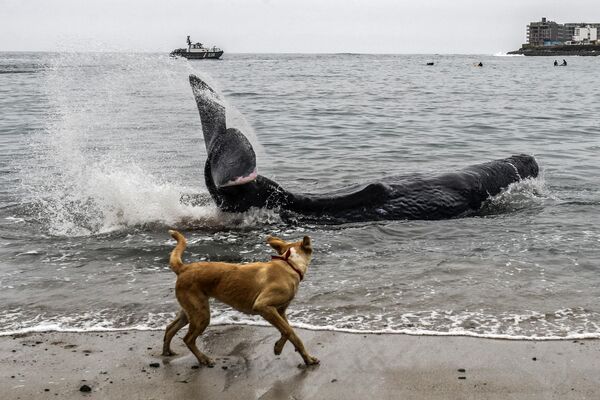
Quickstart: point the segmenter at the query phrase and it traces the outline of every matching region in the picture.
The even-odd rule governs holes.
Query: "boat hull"
[[[177,56],[184,57],[188,59],[218,59],[222,56],[224,52],[222,51],[218,51],[196,52],[189,52],[185,51],[187,52],[176,52],[172,53],[173,56]]]

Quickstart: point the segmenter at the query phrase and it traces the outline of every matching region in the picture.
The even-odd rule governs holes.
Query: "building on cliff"
[[[579,23],[567,23],[563,24],[552,21],[548,21],[546,17],[542,17],[541,21],[531,22],[527,25],[527,47],[549,46],[567,44],[593,44],[598,41],[597,32],[600,28],[600,23],[589,23],[585,22]]]
[[[543,17],[541,21],[537,22],[531,22],[527,27],[527,43],[532,46],[542,46],[549,42],[565,42],[565,32],[564,25],[551,21],[547,21],[546,17]]]

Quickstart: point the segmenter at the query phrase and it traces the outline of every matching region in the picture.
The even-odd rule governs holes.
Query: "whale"
[[[465,167],[456,171],[437,174],[427,174],[419,173],[382,178],[380,181],[342,188],[334,193],[313,194],[305,193],[293,193],[271,179],[258,174],[254,149],[247,137],[238,129],[226,126],[226,104],[220,95],[203,80],[191,74],[189,80],[199,113],[207,154],[204,170],[206,188],[219,209],[225,212],[242,213],[254,208],[275,210],[283,219],[335,224],[389,220],[440,220],[476,215],[488,199],[499,194],[510,185],[525,179],[538,177],[539,167],[533,155],[521,154]]]

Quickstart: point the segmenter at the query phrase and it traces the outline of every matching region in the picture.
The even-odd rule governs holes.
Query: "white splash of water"
[[[498,57],[524,57],[524,55],[522,54],[509,54],[505,52],[496,52],[498,53],[494,53],[493,56]]]
[[[522,209],[531,208],[541,204],[546,199],[552,197],[546,188],[543,172],[538,177],[525,179],[511,184],[504,190],[497,195],[489,199],[484,205],[482,209],[482,214],[491,214],[509,212],[513,212]]]
[[[33,205],[35,216],[52,235],[92,235],[145,224],[180,225],[221,225],[225,219],[208,196],[203,183],[203,160],[205,153],[198,114],[188,82],[189,72],[195,73],[189,63],[154,56],[124,55],[106,60],[99,54],[71,54],[58,54],[45,72],[45,90],[48,103],[46,128],[31,138],[31,159],[22,166],[22,181]],[[252,130],[233,106],[227,105],[232,125],[251,135],[249,139],[260,149]],[[182,202],[181,196],[191,195],[205,200],[193,204]],[[253,221],[257,213],[250,213],[248,219]],[[161,102],[160,97],[167,97],[167,101]]]

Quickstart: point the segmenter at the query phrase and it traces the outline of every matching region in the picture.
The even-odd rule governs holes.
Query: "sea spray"
[[[208,196],[203,183],[203,163],[205,156],[201,126],[187,80],[189,72],[197,73],[189,63],[162,57],[119,55],[117,63],[105,65],[100,69],[94,64],[101,63],[102,54],[82,54],[62,53],[54,56],[44,72],[44,89],[48,101],[46,127],[30,139],[33,158],[22,169],[22,184],[33,203],[33,216],[52,235],[89,235],[149,224],[201,226],[207,224],[222,225],[221,215]],[[262,149],[249,125],[233,105],[227,103],[227,123],[247,132],[256,149]],[[166,101],[164,110],[154,108],[160,105],[154,97],[164,97],[171,94],[176,101]],[[187,204],[181,201],[182,196],[205,199],[201,203]],[[193,166],[197,174],[189,176],[189,165]],[[148,63],[154,63],[156,68],[148,68]],[[165,135],[170,138],[165,145]]]

